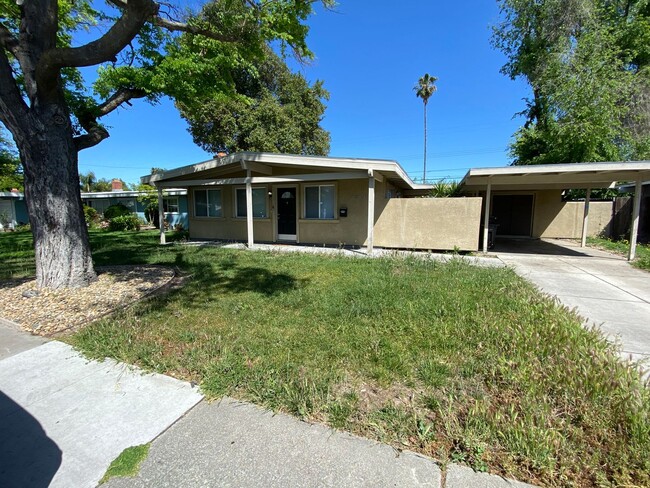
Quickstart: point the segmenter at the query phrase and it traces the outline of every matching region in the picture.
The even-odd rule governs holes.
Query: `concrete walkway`
[[[188,384],[162,375],[144,374],[138,370],[111,360],[100,362],[87,360],[64,343],[53,341],[42,344],[43,340],[0,323],[0,337],[3,355],[0,361],[0,486],[4,488],[32,487],[95,487],[111,462],[127,447],[150,442],[193,406],[202,399],[202,395]]]
[[[568,308],[577,308],[578,313],[585,318],[587,323],[599,326],[610,338],[621,342],[624,356],[636,359],[650,359],[650,273],[634,268],[622,257],[600,250],[589,248],[580,248],[578,244],[568,241],[546,239],[539,241],[523,241],[501,244],[501,249],[494,252],[506,264],[512,267],[518,274],[534,283],[543,291],[558,298]]]

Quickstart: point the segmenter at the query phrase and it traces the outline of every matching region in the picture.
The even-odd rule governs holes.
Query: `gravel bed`
[[[175,276],[173,269],[157,266],[111,266],[97,268],[98,280],[84,288],[57,290],[37,290],[35,280],[16,280],[0,282],[0,316],[17,324],[25,330],[37,335],[48,336],[78,328],[95,320],[117,309],[122,308],[148,295],[170,282]]]

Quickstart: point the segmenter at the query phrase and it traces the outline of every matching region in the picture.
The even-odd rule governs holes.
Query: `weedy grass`
[[[415,259],[361,259],[229,250],[217,247],[157,246],[155,232],[92,235],[96,263],[144,262],[176,265],[193,276],[183,288],[149,300],[109,318],[97,322],[70,337],[70,342],[92,357],[110,357],[199,383],[207,396],[229,395],[431,456],[547,486],[650,486],[650,392],[635,364],[621,361],[617,350],[597,331],[584,329],[575,314],[543,295],[508,269],[478,268],[458,259],[445,263]]]
[[[598,237],[588,237],[587,243],[591,246],[606,250],[618,254],[627,256],[629,248],[629,242],[625,240],[612,241],[614,240]],[[636,256],[631,264],[640,269],[650,271],[650,245],[646,244],[637,244],[636,251]]]
[[[151,444],[142,444],[144,445],[133,446],[126,449],[114,460],[111,463],[109,467],[99,483],[100,485],[107,482],[114,477],[131,477],[137,475],[139,471],[141,463],[147,458]]]

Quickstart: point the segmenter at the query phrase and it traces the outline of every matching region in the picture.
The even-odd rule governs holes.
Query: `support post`
[[[166,244],[166,239],[164,229],[165,220],[164,219],[163,191],[162,187],[157,187],[158,197],[159,226],[160,232],[160,244]]]
[[[253,212],[252,191],[251,174],[251,170],[247,170],[246,187],[246,206],[247,228],[247,236],[248,240],[247,244],[250,249],[253,245],[254,241],[253,226]]]
[[[373,170],[368,170],[368,211],[367,234],[367,254],[371,255],[373,251],[374,239],[374,227],[375,205],[375,179]]]
[[[586,197],[584,207],[583,224],[582,228],[581,243],[581,248],[584,248],[586,246],[586,242],[588,229],[588,224],[589,210],[590,202],[591,188],[587,188]]]
[[[489,223],[491,196],[491,181],[488,176],[487,190],[486,188],[485,205],[484,223],[483,236],[483,253],[488,253],[488,243]]]
[[[642,181],[640,177],[636,182],[633,204],[632,217],[632,222],[630,234],[630,246],[628,256],[628,261],[635,259],[637,239],[639,220],[642,186]]]

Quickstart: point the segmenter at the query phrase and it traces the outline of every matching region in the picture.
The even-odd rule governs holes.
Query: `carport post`
[[[375,199],[375,179],[373,170],[368,170],[368,211],[367,234],[367,254],[372,254],[373,250],[374,238],[374,221]]]
[[[484,227],[483,232],[483,252],[486,253],[488,252],[488,244],[489,222],[490,211],[491,191],[491,181],[489,177],[488,178],[485,201]]]
[[[590,202],[591,188],[587,188],[586,197],[584,207],[584,211],[582,231],[581,242],[581,246],[583,249],[586,245],[587,232],[588,224],[589,208]]]
[[[640,178],[636,181],[633,205],[632,222],[630,234],[630,245],[628,257],[628,262],[635,258],[637,239],[641,199],[642,187],[642,181]]]
[[[254,241],[253,228],[253,212],[252,191],[251,174],[251,170],[247,170],[246,187],[246,205],[247,227],[247,236],[248,242],[247,244],[250,249],[253,245]]]
[[[158,198],[159,226],[160,232],[160,244],[166,244],[166,239],[164,229],[165,220],[164,219],[164,210],[163,195],[163,191],[162,187],[158,186],[157,188]]]

